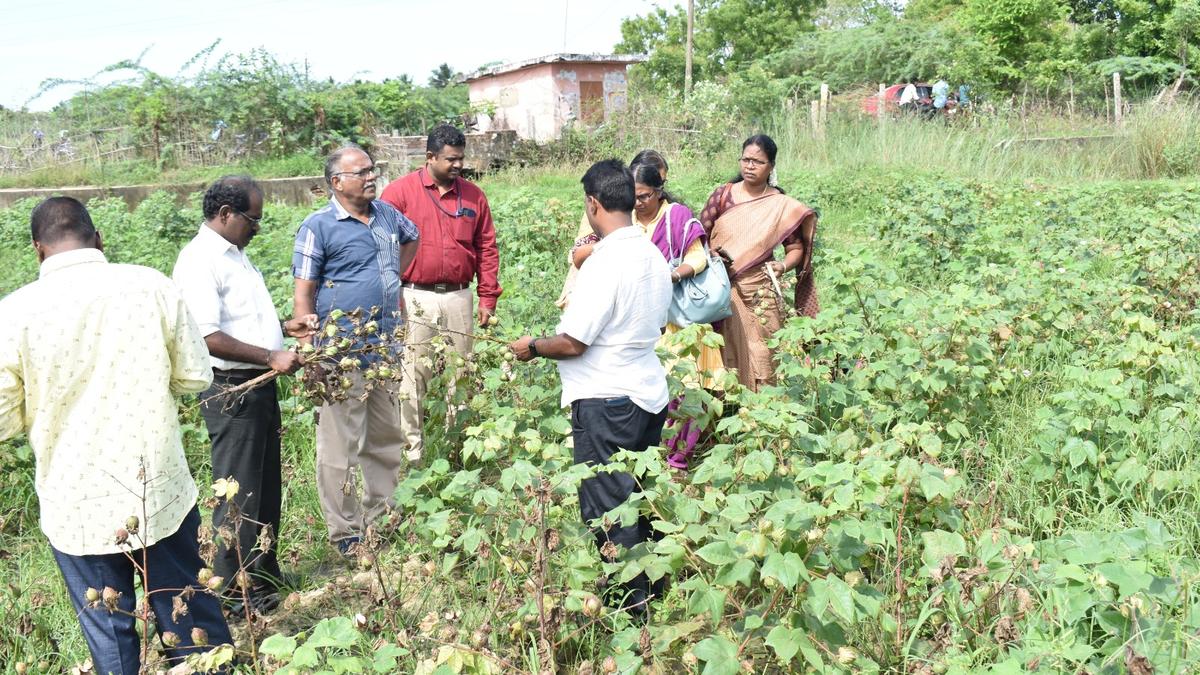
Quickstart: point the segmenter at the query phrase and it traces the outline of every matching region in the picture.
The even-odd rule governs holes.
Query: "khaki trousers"
[[[331,541],[335,542],[350,536],[362,536],[367,526],[394,505],[393,494],[398,483],[398,472],[403,462],[404,442],[394,395],[383,387],[376,387],[362,400],[365,380],[359,371],[350,375],[353,383],[346,401],[322,405],[319,411],[316,439],[316,461],[318,496]],[[358,494],[356,468],[361,469],[363,488],[361,502]]]
[[[418,462],[423,455],[424,447],[422,430],[424,399],[427,392],[427,384],[432,374],[430,365],[433,357],[431,341],[441,333],[465,359],[472,349],[473,341],[469,336],[475,328],[472,291],[468,289],[444,293],[419,290],[405,287],[403,291],[409,320],[406,336],[406,348],[403,360],[404,373],[400,391],[400,414],[402,430],[407,446],[406,455],[409,461]],[[453,333],[439,331],[438,327],[450,329]]]

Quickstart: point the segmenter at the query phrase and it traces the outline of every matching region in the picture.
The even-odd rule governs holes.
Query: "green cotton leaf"
[[[831,576],[825,579],[829,604],[835,613],[847,623],[851,623],[857,620],[857,615],[853,591],[851,587],[839,578]]]
[[[722,590],[707,588],[697,588],[688,599],[688,612],[692,615],[708,614],[714,626],[718,624],[723,616],[726,599],[726,593]]]
[[[936,569],[943,559],[951,555],[956,557],[967,553],[966,543],[962,536],[957,533],[938,530],[937,531],[922,533],[923,552],[922,556],[926,573],[931,572]]]
[[[948,500],[953,499],[956,489],[945,478],[943,470],[931,465],[925,466],[920,478],[920,484],[922,495],[927,501],[939,497]]]
[[[746,559],[741,559],[726,569],[712,582],[717,585],[726,587],[739,585],[748,586],[756,566],[753,561]]]
[[[760,574],[764,577],[770,577],[775,579],[788,590],[792,590],[801,578],[807,578],[807,572],[802,559],[798,554],[791,552],[785,554],[776,552],[769,555],[763,563]]]
[[[1085,463],[1089,463],[1094,466],[1098,460],[1098,447],[1091,441],[1086,441],[1077,437],[1071,437],[1067,441],[1063,449],[1072,468],[1077,468]]]
[[[666,534],[673,534],[683,530],[683,526],[679,525],[679,524],[661,520],[652,521],[651,526],[657,531]]]
[[[774,651],[779,662],[789,673],[793,670],[789,666],[797,653],[802,653],[808,663],[818,672],[824,672],[825,666],[819,653],[803,630],[795,628],[789,628],[783,625],[777,625],[767,636],[764,642]]]
[[[700,642],[692,650],[696,657],[705,664],[701,675],[735,675],[741,671],[741,667],[737,652],[737,646],[732,642],[723,636],[713,635]]]
[[[373,658],[373,669],[378,673],[387,673],[396,672],[396,665],[398,659],[409,654],[408,650],[390,643],[382,646],[375,650]]]
[[[665,626],[657,630],[654,639],[654,653],[666,653],[674,643],[702,628],[706,622],[701,620],[693,619],[687,621]]]
[[[364,669],[364,664],[361,659],[355,656],[330,656],[328,659],[328,664],[332,669],[335,674],[340,675],[346,673],[361,673]]]
[[[935,434],[924,434],[919,441],[919,447],[931,457],[938,457],[942,450],[943,445],[941,439]]]
[[[965,439],[969,437],[970,433],[967,427],[962,422],[955,420],[947,424],[945,428],[946,433],[953,438],[958,439]]]
[[[1127,597],[1149,589],[1154,580],[1153,576],[1145,571],[1145,563],[1133,562],[1124,562],[1122,563],[1110,563],[1097,566],[1096,570],[1109,581],[1118,585],[1120,597]]]
[[[264,654],[282,659],[286,659],[292,655],[296,648],[297,642],[294,637],[277,634],[273,634],[265,639],[259,646],[258,651]]]
[[[1149,469],[1140,463],[1136,457],[1129,457],[1122,462],[1117,468],[1114,473],[1114,479],[1118,484],[1125,485],[1134,485],[1139,484],[1146,480],[1150,474]]]
[[[571,430],[571,422],[566,416],[560,415],[558,416],[550,417],[544,420],[542,426],[546,429],[559,435],[566,436],[570,434]]]
[[[346,649],[351,648],[358,640],[360,634],[349,617],[334,617],[321,620],[314,628],[311,635],[305,643],[306,647],[316,648],[327,647]]]
[[[909,485],[920,477],[921,473],[921,465],[915,460],[908,457],[904,457],[898,462],[896,470],[896,480],[899,485]]]
[[[749,478],[761,480],[773,474],[775,469],[776,459],[773,454],[764,450],[757,450],[748,454],[743,461],[742,469],[742,473]]]
[[[718,541],[706,545],[696,552],[699,557],[710,564],[719,566],[734,562],[740,558],[733,550],[727,541]]]
[[[295,668],[311,668],[316,666],[320,661],[320,656],[316,649],[306,644],[296,648],[292,656],[291,666]]]

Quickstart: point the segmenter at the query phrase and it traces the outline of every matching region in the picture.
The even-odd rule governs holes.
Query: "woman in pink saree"
[[[781,279],[786,272],[796,270],[798,276],[792,306],[801,314],[814,318],[819,308],[812,273],[812,250],[817,218],[814,210],[787,195],[770,181],[775,165],[777,146],[767,135],[755,135],[743,142],[739,176],[733,181],[715,189],[699,217],[709,235],[710,246],[729,260],[729,271],[732,284],[731,303],[733,315],[717,327],[726,342],[721,354],[726,368],[736,368],[740,383],[755,391],[774,382],[773,352],[765,344],[782,325],[788,312],[781,294]],[[782,260],[774,260],[774,249],[782,243],[785,253]]]

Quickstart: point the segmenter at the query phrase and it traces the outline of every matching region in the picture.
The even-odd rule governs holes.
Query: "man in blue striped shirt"
[[[325,177],[332,196],[329,204],[307,217],[297,232],[293,257],[295,316],[315,313],[323,324],[335,309],[348,313],[361,308],[365,319],[378,322],[378,332],[366,339],[377,342],[379,333],[391,333],[401,321],[400,276],[417,254],[417,227],[394,207],[375,199],[379,173],[371,156],[358,146],[345,146],[332,153],[325,162]],[[331,540],[343,554],[352,554],[367,525],[391,506],[405,447],[394,392],[378,386],[365,393],[365,379],[356,372],[346,401],[324,404],[319,411],[316,437],[318,494]],[[363,495],[360,501],[355,488],[355,467],[362,471]]]

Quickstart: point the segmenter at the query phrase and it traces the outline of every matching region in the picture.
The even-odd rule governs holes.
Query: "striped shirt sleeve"
[[[296,236],[292,264],[293,277],[305,280],[318,280],[323,278],[324,265],[325,259],[323,247],[323,242],[318,229],[313,223],[306,221],[299,229]]]

